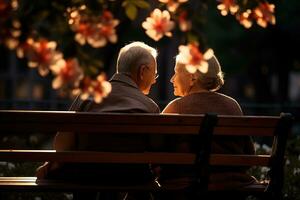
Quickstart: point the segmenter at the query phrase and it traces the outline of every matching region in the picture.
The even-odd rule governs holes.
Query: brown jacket
[[[103,100],[100,105],[93,102],[81,102],[73,104],[71,110],[78,110],[80,109],[89,112],[104,112],[127,113],[159,113],[160,110],[156,103],[151,99],[143,94],[139,89],[137,85],[127,76],[122,74],[115,74],[110,81],[112,85],[112,90],[108,97]],[[136,134],[132,137],[126,137],[119,135],[105,135],[98,136],[94,134],[77,134],[77,149],[80,150],[123,151],[144,151],[147,145],[144,136],[138,137]],[[84,107],[79,108],[82,103],[84,104]]]
[[[178,98],[172,101],[163,112],[166,113],[192,114],[196,114],[213,113],[224,115],[243,115],[241,108],[237,102],[237,101],[230,97],[220,93],[214,92],[204,92],[200,93],[196,93],[180,98]],[[241,136],[238,137],[234,136],[230,137],[216,136],[213,139],[212,149],[212,153],[244,154],[254,154],[255,152],[254,145],[251,138],[246,136],[245,137]],[[213,168],[212,170],[211,181],[219,183],[223,181],[229,183],[229,185],[234,186],[239,185],[239,182],[246,184],[253,181],[252,177],[245,175],[247,168],[223,168]],[[191,149],[186,148],[193,148],[183,144],[185,143],[189,143],[192,141],[185,141],[186,137],[182,137],[177,139],[181,142],[180,148],[176,147],[172,148],[177,148],[179,151],[190,151]],[[231,180],[234,178],[236,180]]]
[[[196,93],[180,98],[175,99],[169,104],[168,108],[163,111],[165,113],[193,114],[214,113],[224,115],[243,115],[242,111],[237,101],[230,97],[220,93],[214,92],[204,92],[202,93]],[[254,154],[255,152],[253,143],[249,137],[234,137],[227,139],[220,137],[215,139],[212,149],[212,153],[232,153],[241,154],[245,153]]]

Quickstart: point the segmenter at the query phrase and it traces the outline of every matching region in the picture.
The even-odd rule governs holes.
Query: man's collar
[[[125,83],[135,88],[139,89],[137,85],[128,75],[119,73],[115,73],[110,80],[110,82],[115,82],[113,81]]]

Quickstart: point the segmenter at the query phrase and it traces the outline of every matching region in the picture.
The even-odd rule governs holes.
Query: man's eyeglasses
[[[157,74],[156,72],[154,77],[155,81],[159,76],[158,72]],[[149,69],[151,68],[147,65],[144,65]]]

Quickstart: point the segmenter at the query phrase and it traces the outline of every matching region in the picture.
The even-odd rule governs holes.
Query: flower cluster
[[[79,44],[83,45],[87,43],[95,48],[104,47],[108,41],[112,43],[117,43],[117,37],[115,27],[119,24],[119,20],[114,19],[112,14],[109,10],[104,10],[101,16],[91,16],[87,14],[86,10],[86,6],[82,6],[79,8],[68,8],[68,22],[71,28],[75,33],[75,39]]]
[[[254,17],[257,21],[257,24],[263,27],[266,27],[267,25],[267,23],[273,24],[273,26],[276,22],[276,21],[275,17],[273,13],[274,13],[275,5],[273,4],[264,3],[260,3],[259,6],[254,9]]]
[[[85,100],[86,99],[90,98],[94,99],[95,102],[98,103],[102,102],[103,98],[105,98],[111,91],[111,85],[107,80],[106,82],[106,78],[104,74],[100,74],[97,78],[96,80],[92,80],[91,78],[87,76],[82,80],[80,85],[79,87],[74,89],[73,92],[74,95],[81,95],[81,99]]]
[[[242,25],[246,28],[250,28],[252,25],[254,20],[260,26],[264,28],[266,28],[268,24],[268,23],[273,25],[277,22],[276,21],[274,14],[275,5],[274,4],[270,4],[267,2],[261,2],[253,9],[247,9],[243,11],[238,4],[236,0],[219,0],[220,4],[217,7],[220,11],[223,16],[225,16],[230,12],[231,14],[236,16],[236,18],[240,23]]]
[[[188,72],[193,73],[194,73],[198,70],[203,73],[207,73],[208,69],[208,65],[207,60],[209,60],[214,54],[212,49],[208,49],[205,53],[202,53],[199,49],[199,45],[196,43],[191,43],[187,45],[183,45],[179,46],[179,53],[177,57],[177,62],[181,64],[184,64]]]
[[[66,59],[68,60],[61,59],[57,64],[52,66],[51,69],[51,70],[56,77],[53,79],[52,86],[54,89],[58,89],[62,87],[62,86],[71,85],[73,88],[73,86],[78,87],[80,81],[83,77],[83,71],[81,67],[80,67],[77,59],[75,58],[71,58],[73,59]]]
[[[188,19],[188,15],[186,10],[182,9],[178,9],[181,4],[188,2],[188,0],[158,0],[161,2],[165,4],[167,8],[167,10],[163,10],[163,11],[157,8],[153,10],[150,14],[142,24],[142,27],[146,30],[146,34],[151,38],[156,41],[159,41],[164,35],[170,37],[172,37],[172,33],[171,31],[175,28],[175,24],[178,24],[179,28],[182,32],[186,32],[191,30],[192,26],[192,22]],[[172,18],[173,20],[170,19]]]
[[[26,57],[28,61],[28,66],[32,68],[38,68],[38,71],[41,76],[45,76],[49,73],[50,69],[59,63],[63,56],[62,53],[56,50],[57,43],[54,41],[49,41],[45,39],[41,39],[36,41],[32,38],[28,38],[24,43],[20,44],[18,48],[17,49],[17,56],[20,58]]]
[[[46,76],[50,72],[53,74],[54,78],[52,82],[52,87],[55,89],[71,88],[72,90],[77,91],[76,95],[80,94],[82,99],[85,99],[90,96],[94,97],[96,102],[101,102],[102,98],[106,96],[110,91],[110,84],[105,80],[105,76],[101,75],[97,77],[97,80],[93,80],[89,78],[84,78],[84,74],[83,69],[76,58],[72,58],[64,59],[62,53],[56,50],[57,44],[53,41],[49,41],[45,39],[36,40],[29,38],[26,42],[20,45],[17,50],[17,55],[21,58],[26,57],[28,61],[28,66],[33,68],[37,68],[41,76]]]

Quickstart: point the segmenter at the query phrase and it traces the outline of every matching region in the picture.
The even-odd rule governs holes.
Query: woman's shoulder
[[[215,92],[215,94],[219,96],[220,100],[223,101],[224,105],[229,108],[231,108],[230,110],[236,114],[241,115],[243,113],[240,105],[237,100],[232,97],[222,93]]]
[[[225,101],[226,101],[238,104],[237,100],[232,97],[222,93],[216,92],[214,92],[217,96]]]

